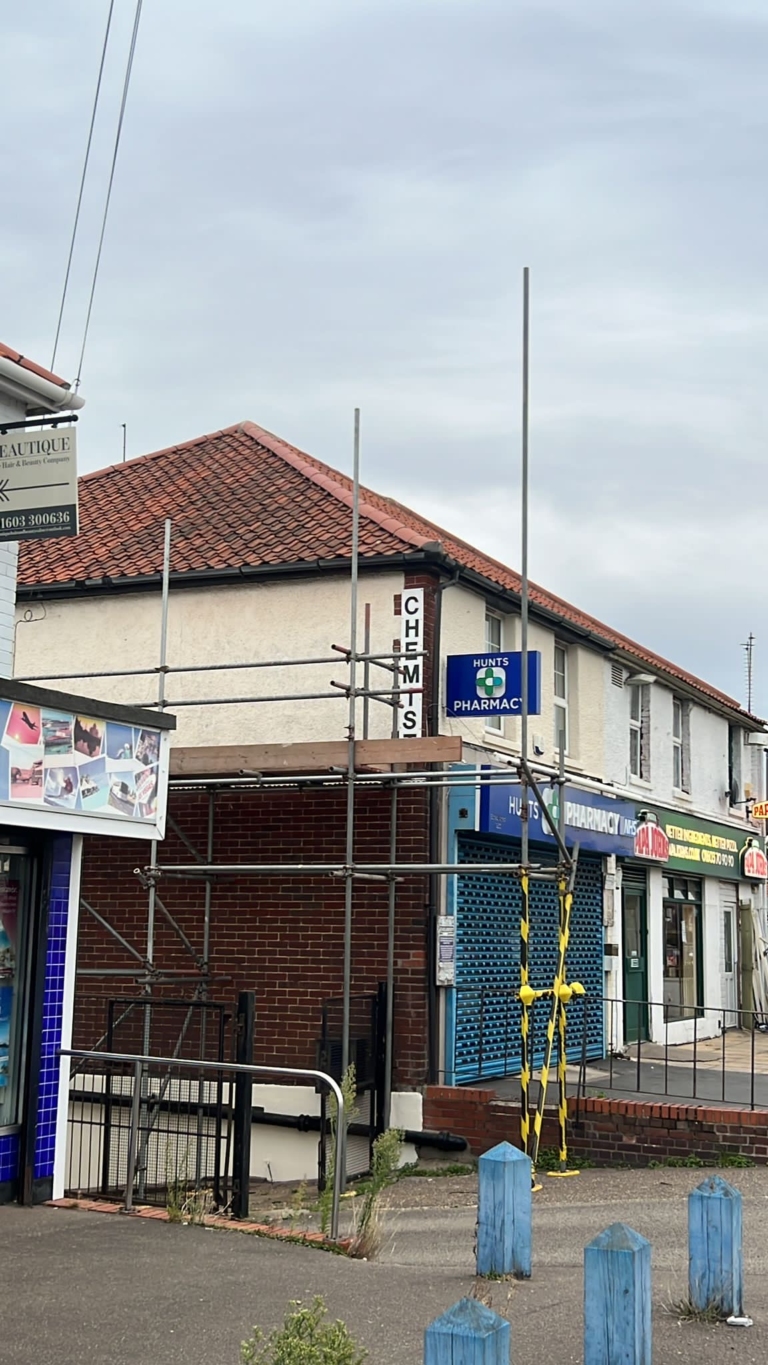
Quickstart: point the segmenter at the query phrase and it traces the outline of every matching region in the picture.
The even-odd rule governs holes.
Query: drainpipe
[[[439,1072],[439,1003],[436,979],[436,925],[441,892],[439,875],[431,874],[430,880],[427,965],[428,983],[428,1084],[437,1084]],[[432,736],[439,735],[440,726],[441,631],[442,597],[445,590],[458,582],[460,572],[457,567],[452,578],[438,584],[435,593],[435,603],[432,656],[432,682],[427,732]],[[440,789],[434,786],[429,790],[429,858],[432,863],[442,862],[439,820],[440,810]]]

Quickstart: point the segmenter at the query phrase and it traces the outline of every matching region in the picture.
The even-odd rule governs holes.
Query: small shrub
[[[327,1311],[323,1298],[317,1295],[310,1306],[305,1306],[299,1301],[292,1301],[281,1328],[276,1329],[267,1337],[259,1327],[254,1327],[250,1338],[242,1343],[240,1353],[241,1365],[362,1365],[368,1352],[357,1346],[343,1321],[326,1322]]]

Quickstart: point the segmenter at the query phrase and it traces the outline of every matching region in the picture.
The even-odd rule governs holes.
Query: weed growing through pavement
[[[350,1249],[349,1254],[355,1258],[373,1260],[380,1249],[382,1237],[381,1200],[386,1188],[394,1181],[402,1154],[403,1134],[399,1129],[389,1128],[374,1141],[371,1174],[365,1186],[359,1218]]]
[[[316,1296],[311,1305],[305,1306],[299,1301],[292,1301],[286,1314],[282,1327],[267,1335],[258,1327],[254,1327],[250,1338],[241,1344],[240,1355],[241,1365],[362,1365],[368,1353],[357,1345],[343,1321],[327,1322],[327,1309],[322,1296]]]

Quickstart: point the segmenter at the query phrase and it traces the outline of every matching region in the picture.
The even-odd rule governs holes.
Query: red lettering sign
[[[742,858],[743,874],[746,879],[762,881],[768,879],[768,860],[764,852],[758,846],[748,845],[743,851]]]
[[[644,821],[637,826],[634,844],[635,856],[658,862],[666,862],[669,857],[669,841],[665,833],[657,823],[650,821]]]

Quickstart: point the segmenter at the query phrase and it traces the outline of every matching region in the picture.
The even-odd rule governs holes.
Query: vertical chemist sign
[[[0,435],[0,542],[76,535],[78,531],[78,499],[75,427],[71,426],[22,431],[12,430]]]
[[[397,725],[398,738],[420,737],[422,733],[423,691],[408,691],[409,687],[422,689],[424,677],[424,588],[404,589],[401,598],[401,646],[400,681],[401,691]]]

